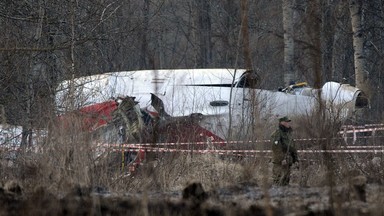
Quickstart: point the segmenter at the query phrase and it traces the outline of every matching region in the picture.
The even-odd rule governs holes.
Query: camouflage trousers
[[[291,171],[291,166],[287,164],[288,165],[283,165],[275,163],[273,163],[272,175],[273,179],[273,184],[279,186],[285,186],[289,184]]]

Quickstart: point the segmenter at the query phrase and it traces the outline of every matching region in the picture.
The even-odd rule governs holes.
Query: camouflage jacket
[[[296,162],[298,161],[297,152],[294,142],[292,138],[292,129],[287,129],[281,128],[284,126],[281,126],[273,133],[271,137],[272,145],[273,159],[273,163],[280,164],[281,164],[284,159],[291,165]]]

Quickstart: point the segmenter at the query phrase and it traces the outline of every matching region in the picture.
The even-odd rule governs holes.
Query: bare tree
[[[196,27],[197,27],[196,31],[198,42],[199,53],[198,54],[198,62],[197,67],[210,67],[212,60],[212,44],[211,40],[212,36],[211,23],[210,11],[211,3],[210,1],[202,0],[195,0],[196,10]]]
[[[151,68],[148,61],[149,53],[148,43],[149,25],[149,20],[150,12],[149,14],[150,6],[150,1],[148,0],[144,0],[143,3],[142,14],[143,20],[141,25],[139,29],[141,39],[141,43],[140,66],[142,68]]]
[[[312,44],[308,42],[308,31],[303,23],[308,16],[308,0],[280,1],[274,0],[246,1],[192,0],[183,2],[174,0],[151,1],[95,0],[76,1],[76,19],[74,23],[75,37],[71,37],[70,0],[61,2],[37,1],[7,1],[0,2],[0,21],[4,31],[0,32],[0,52],[2,75],[1,85],[5,92],[0,101],[5,107],[8,118],[14,115],[15,125],[27,119],[26,115],[29,105],[32,121],[38,119],[37,111],[47,106],[47,101],[35,103],[35,99],[51,97],[54,92],[56,81],[79,76],[114,71],[156,68],[239,67],[254,67],[261,68],[260,76],[264,78],[264,87],[277,89],[281,84],[305,78],[310,84],[316,83],[320,85],[319,78],[316,82],[308,53]],[[321,27],[321,38],[322,66],[321,79],[331,79],[351,83],[354,79],[359,87],[365,79],[371,78],[377,87],[374,92],[382,91],[381,80],[383,48],[381,23],[383,23],[379,0],[361,3],[370,10],[361,9],[364,19],[360,29],[354,27],[355,35],[355,48],[364,49],[354,57],[350,32],[351,19],[356,19],[360,12],[353,8],[363,1],[322,1]],[[10,98],[18,98],[11,102],[23,112],[9,109],[7,104],[11,104]],[[237,64],[236,57],[239,50],[244,61]],[[354,76],[353,70],[354,58],[359,72]],[[74,57],[75,70],[71,69],[73,61],[70,56]],[[239,32],[243,36],[238,47]],[[31,103],[26,103],[31,95],[33,99]],[[378,93],[370,97],[380,97]],[[349,16],[349,11],[356,11]],[[26,92],[32,93],[27,97]],[[24,96],[14,97],[15,94]],[[367,27],[371,31],[364,31]],[[363,39],[362,43],[357,41]]]
[[[283,16],[284,41],[284,67],[283,65],[284,71],[284,83],[287,87],[291,82],[296,80],[296,76],[294,70],[294,37],[293,33],[294,23],[293,10],[294,0],[282,0]]]
[[[326,80],[335,80],[334,71],[332,70],[333,68],[332,53],[333,55],[333,45],[335,34],[335,19],[333,15],[334,11],[333,9],[334,5],[331,2],[327,1],[322,1],[320,6],[322,10],[321,13],[321,28],[322,50],[322,75],[325,79]]]
[[[244,64],[245,68],[250,69],[252,68],[252,63],[250,51],[249,42],[249,37],[248,11],[249,6],[248,4],[248,0],[242,0],[241,3],[241,21],[242,19],[241,26],[241,30],[243,46],[243,50]]]
[[[353,65],[353,48],[349,45],[352,44],[352,37],[345,33],[350,31],[350,16],[349,9],[347,1],[339,1],[336,5],[328,6],[334,8],[333,14],[335,23],[332,46],[332,67],[331,74],[329,78],[336,81],[346,83],[352,83],[351,80],[354,80]],[[329,51],[327,47],[326,52]],[[324,31],[323,34],[327,34]],[[327,55],[325,52],[323,55]],[[325,15],[325,11],[323,14]]]

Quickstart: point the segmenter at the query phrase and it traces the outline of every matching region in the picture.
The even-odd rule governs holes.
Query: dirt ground
[[[200,183],[192,183],[180,191],[156,191],[119,194],[100,188],[87,188],[75,187],[69,193],[62,195],[55,195],[48,192],[42,187],[36,188],[34,192],[25,194],[17,183],[10,183],[0,189],[0,215],[350,215],[383,215],[384,187],[372,183],[365,186],[365,201],[357,198],[353,198],[352,191],[345,187],[336,187],[332,189],[328,187],[303,187],[295,186],[263,188],[253,184],[245,183],[225,187],[210,191],[206,191]]]
[[[211,157],[195,157],[181,160],[170,167],[165,165],[168,161],[160,162],[154,170],[142,170],[134,175],[122,176],[120,180],[120,187],[110,188],[99,186],[95,187],[71,186],[64,192],[53,193],[48,186],[38,186],[31,191],[30,185],[23,187],[19,181],[9,181],[0,187],[0,215],[216,215],[230,216],[235,215],[344,215],[352,216],[369,215],[384,215],[384,185],[377,183],[373,183],[370,179],[360,175],[350,179],[343,184],[331,187],[324,183],[325,176],[316,175],[319,171],[312,167],[308,167],[306,172],[313,175],[305,178],[312,182],[312,186],[300,186],[300,177],[303,170],[293,170],[291,184],[283,187],[270,185],[270,179],[263,178],[264,175],[250,175],[263,170],[254,171],[254,166],[250,168]],[[320,183],[316,186],[314,178]],[[127,188],[120,188],[124,184]]]
[[[346,178],[341,168],[334,172],[338,174],[330,187],[322,165],[312,164],[293,170],[290,185],[285,187],[273,186],[270,182],[271,164],[265,159],[238,162],[211,155],[167,157],[147,167],[141,167],[135,175],[122,175],[112,181],[108,180],[109,186],[77,186],[80,184],[70,184],[58,191],[62,178],[56,178],[53,171],[62,172],[56,169],[50,171],[54,174],[42,175],[42,163],[34,163],[33,171],[26,175],[25,165],[19,173],[25,173],[20,179],[4,181],[0,186],[0,215],[153,215],[221,215],[225,216],[240,215],[344,215],[352,216],[359,215],[384,215],[384,187],[380,180],[382,171],[381,166],[375,166],[373,171],[379,178],[372,178],[373,175],[365,176],[358,172],[352,177]],[[345,165],[345,173],[351,173],[352,167]],[[364,170],[367,174],[369,169],[365,166]],[[4,176],[7,169],[2,169]],[[14,171],[17,166],[9,169]],[[49,183],[38,184],[44,181]],[[90,185],[99,185],[92,182]],[[353,164],[358,163],[354,159]],[[96,176],[100,179],[104,176]]]

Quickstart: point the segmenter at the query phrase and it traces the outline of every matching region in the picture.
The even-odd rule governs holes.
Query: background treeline
[[[365,88],[372,104],[370,115],[365,117],[368,122],[376,122],[383,117],[383,95],[384,79],[382,70],[384,61],[384,1],[379,0],[361,1],[333,0],[329,1],[315,0],[299,0],[291,1],[291,11],[292,35],[294,47],[291,70],[287,72],[284,55],[285,46],[283,20],[283,5],[288,1],[266,0],[183,0],[63,0],[59,1],[37,0],[2,0],[0,4],[0,90],[0,103],[2,107],[2,121],[31,128],[46,123],[52,113],[52,103],[56,85],[61,80],[81,76],[115,71],[147,69],[200,68],[251,68],[261,77],[260,88],[275,89],[286,84],[284,75],[293,72],[293,81],[306,81],[311,85],[320,85],[327,81],[336,81],[355,85],[354,36],[363,39],[363,53],[360,53],[365,62],[363,70],[369,81]],[[355,4],[359,5],[357,12],[362,28],[354,34],[352,30],[352,18],[351,7]]]

